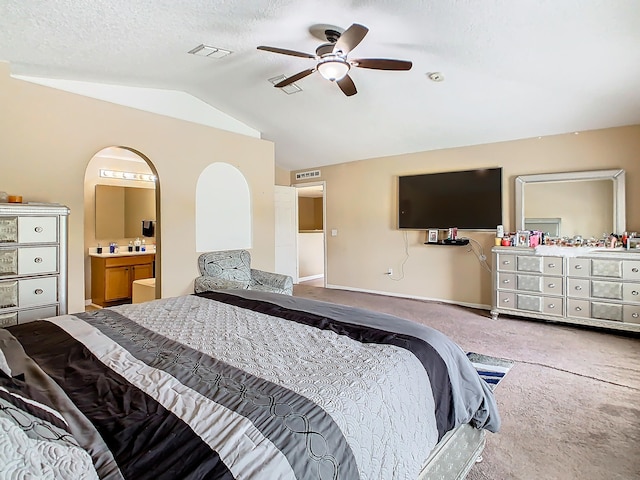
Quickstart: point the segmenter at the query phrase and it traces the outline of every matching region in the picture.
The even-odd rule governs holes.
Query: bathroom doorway
[[[139,289],[138,297],[147,300],[160,297],[160,195],[157,173],[153,164],[144,154],[127,147],[113,146],[102,149],[91,158],[86,167],[84,185],[84,220],[85,298],[86,309],[90,309],[133,301],[134,287]],[[132,263],[119,270],[109,268],[114,262],[109,259],[118,255],[118,262]],[[116,252],[110,254],[110,244],[117,244]],[[96,281],[96,272],[102,280]]]
[[[298,283],[306,285],[326,287],[326,213],[325,182],[316,182],[295,185],[298,195]]]

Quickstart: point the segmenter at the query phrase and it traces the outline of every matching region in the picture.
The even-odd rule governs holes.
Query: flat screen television
[[[468,230],[495,230],[497,225],[502,224],[502,168],[483,169],[403,176],[399,176],[398,193],[398,228],[403,229],[413,229],[420,230],[455,227]]]

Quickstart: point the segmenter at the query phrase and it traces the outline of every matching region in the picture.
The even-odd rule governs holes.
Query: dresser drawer
[[[522,272],[543,273],[544,269],[544,258],[539,256],[533,256],[523,255],[517,257],[517,271]]]
[[[591,275],[601,277],[619,278],[620,279],[622,278],[623,268],[623,264],[622,260],[596,259],[591,259]]]
[[[53,246],[47,247],[27,247],[18,249],[18,275],[29,275],[49,273],[55,273],[57,270],[57,247]]]
[[[561,275],[564,273],[563,262],[563,258],[559,257],[543,257],[543,272],[547,275]]]
[[[0,312],[3,309],[17,307],[18,305],[18,281],[13,280],[11,281],[0,281]]]
[[[627,260],[623,260],[623,278],[626,280],[640,280],[640,261]]]
[[[591,263],[590,259],[586,258],[569,258],[568,275],[571,277],[590,277],[590,269]]]
[[[58,315],[58,306],[47,306],[33,309],[23,310],[18,313],[18,323],[20,324],[30,322],[35,320],[47,318],[52,317]]]
[[[587,300],[582,300],[571,298],[569,297],[567,307],[567,316],[569,317],[590,318],[590,302]]]
[[[623,321],[629,323],[633,323],[640,324],[640,305],[623,305]]]
[[[515,297],[515,293],[509,292],[499,291],[497,301],[498,302],[497,307],[500,308],[506,308],[515,309],[516,307]]]
[[[591,280],[591,297],[596,298],[618,300],[623,300],[623,283],[621,282],[604,281],[598,280]]]
[[[612,304],[601,302],[591,302],[591,317],[599,319],[617,321],[623,321],[623,305],[619,304]]]
[[[543,297],[538,296],[518,294],[516,297],[516,305],[519,310],[523,310],[541,313],[543,312]]]
[[[18,248],[5,248],[0,250],[0,276],[14,276],[18,274],[18,254],[17,256]]]
[[[0,314],[0,328],[4,328],[9,326],[16,325],[18,322],[18,316],[17,312],[13,312],[13,313],[4,314]]]
[[[563,298],[543,297],[543,313],[553,315],[558,315],[560,316],[564,314],[563,309]]]
[[[43,216],[41,217],[29,216],[18,217],[18,243],[54,243],[58,241],[57,228],[57,217],[53,216]]]
[[[526,291],[542,293],[543,289],[543,277],[539,275],[530,275],[518,274],[516,277],[517,289],[521,291]]]
[[[586,279],[578,278],[568,278],[568,288],[567,295],[572,297],[587,298],[590,296],[590,280]]]
[[[623,286],[623,300],[626,302],[633,302],[637,303],[640,302],[640,283],[624,283]]]
[[[501,271],[516,271],[516,256],[512,254],[505,254],[497,253],[497,269]]]
[[[516,289],[516,277],[514,273],[510,273],[498,272],[498,289]]]
[[[54,303],[57,301],[57,277],[45,277],[18,281],[18,306],[23,307],[36,306]]]

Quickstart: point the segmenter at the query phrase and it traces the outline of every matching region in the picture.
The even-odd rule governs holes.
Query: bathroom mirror
[[[142,226],[142,221],[155,221],[156,206],[155,201],[155,189],[149,188],[128,187],[99,184],[95,186],[95,213],[96,219],[95,234],[96,240],[118,240],[128,238],[143,237]]]
[[[570,236],[580,235],[586,238],[591,237],[599,238],[605,233],[622,233],[625,229],[625,170],[605,170],[526,175],[516,177],[515,188],[515,201],[516,229],[521,230],[541,230],[553,234],[558,231],[557,236]]]

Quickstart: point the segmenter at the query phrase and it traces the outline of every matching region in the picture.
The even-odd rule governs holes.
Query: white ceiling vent
[[[217,47],[209,46],[202,44],[188,52],[189,54],[193,54],[198,56],[202,56],[217,59],[222,58],[232,53],[231,51],[223,49]]]
[[[285,93],[290,94],[296,93],[302,91],[302,89],[294,83],[290,84],[280,88],[280,90],[284,91]],[[284,76],[286,75],[280,75],[275,77],[268,79],[268,81],[275,85],[288,77]]]
[[[321,176],[321,174],[320,170],[313,170],[315,171],[300,172],[296,173],[296,180],[306,179],[317,178]]]

